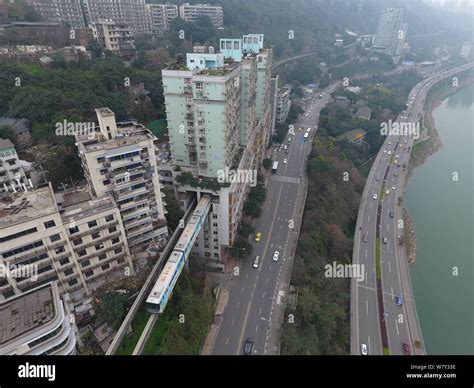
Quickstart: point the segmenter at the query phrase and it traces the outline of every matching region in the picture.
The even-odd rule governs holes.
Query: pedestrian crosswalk
[[[287,176],[277,175],[272,175],[271,178],[271,180],[289,183],[300,184],[301,180],[300,178]]]

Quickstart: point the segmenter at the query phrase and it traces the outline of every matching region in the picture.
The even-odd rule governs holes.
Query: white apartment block
[[[278,124],[282,124],[286,121],[291,105],[290,95],[291,91],[290,88],[284,87],[278,90],[276,106],[276,121]]]
[[[83,9],[87,26],[100,21],[99,20],[104,18],[112,20],[116,22],[122,22],[128,24],[135,35],[148,33],[147,22],[145,12],[145,0],[82,0]]]
[[[165,33],[170,30],[171,22],[179,16],[178,11],[178,6],[170,4],[145,4],[145,11],[147,24],[147,28],[149,33],[155,35],[161,35]]]
[[[16,295],[0,303],[0,355],[75,355],[76,338],[74,329],[67,306],[60,298],[59,290],[55,282],[47,283],[20,295]]]
[[[31,184],[27,178],[20,159],[19,159],[13,144],[9,139],[0,139],[0,193],[7,192],[25,191],[31,187]]]
[[[82,8],[82,0],[27,0],[27,3],[31,6],[41,15],[42,19],[46,21],[62,23],[63,22],[67,23],[71,27],[77,29],[81,29],[86,27],[84,20]]]
[[[168,233],[162,199],[164,195],[161,191],[154,142],[156,138],[149,130],[142,125],[135,122],[116,123],[115,114],[108,108],[100,108],[96,110],[99,125],[95,129],[95,136],[87,135],[76,136],[76,141],[85,175],[94,195],[100,198],[111,196],[117,203],[123,222],[128,243],[132,252],[142,251],[147,245],[162,244],[166,241]]]
[[[223,9],[219,6],[215,6],[207,4],[193,4],[185,3],[179,6],[179,17],[189,22],[193,22],[200,16],[208,16],[211,20],[212,23],[215,28],[223,28]]]
[[[397,63],[401,55],[405,40],[408,26],[403,20],[404,10],[401,8],[387,8],[381,10],[378,25],[374,39],[372,49],[372,51],[388,54],[392,57],[395,63]]]
[[[99,21],[91,24],[91,26],[94,38],[105,48],[111,51],[115,54],[124,56],[131,55],[135,52],[134,38],[132,30],[128,24],[123,22],[117,22],[110,19],[99,19]]]
[[[19,192],[0,199],[0,262],[4,274],[7,267],[11,272],[0,278],[0,302],[15,295],[22,294],[47,283],[56,281],[61,294],[68,293],[74,306],[78,306],[96,289],[115,276],[122,277],[133,273],[133,267],[119,210],[114,200],[110,197],[95,199],[86,191],[76,190],[55,195],[50,185],[25,192]]]

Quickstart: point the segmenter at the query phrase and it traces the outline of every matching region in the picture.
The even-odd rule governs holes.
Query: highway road
[[[361,200],[356,228],[353,255],[353,264],[364,266],[366,275],[364,283],[352,278],[351,289],[351,354],[360,354],[363,343],[367,346],[368,354],[382,355],[385,346],[391,354],[403,354],[402,343],[408,343],[412,354],[425,354],[424,347],[415,348],[414,343],[418,340],[423,343],[410,282],[405,246],[398,241],[403,235],[403,223],[402,208],[399,199],[403,197],[406,175],[406,167],[408,163],[416,132],[416,126],[420,119],[427,93],[433,84],[451,72],[435,72],[415,86],[409,94],[406,110],[397,117],[396,122],[410,124],[414,130],[409,133],[388,135],[377,156],[370,171]],[[382,304],[377,297],[376,242],[377,237],[380,242],[380,269],[379,284]],[[395,302],[396,296],[400,296],[402,300],[401,306]]]
[[[255,225],[256,231],[262,234],[259,243],[252,238],[254,250],[251,256],[242,258],[238,276],[233,276],[228,286],[229,296],[225,310],[217,323],[218,330],[211,354],[228,355],[242,354],[245,341],[248,337],[254,342],[252,354],[274,354],[276,344],[270,343],[271,333],[278,326],[275,311],[282,304],[290,274],[293,254],[290,250],[291,240],[295,237],[294,232],[290,227],[290,220],[294,220],[297,203],[304,195],[302,181],[305,171],[305,158],[310,149],[310,141],[304,139],[304,134],[307,128],[312,128],[310,138],[315,134],[320,111],[327,103],[337,84],[333,84],[326,89],[321,100],[316,94],[310,102],[308,109],[300,118],[299,122],[294,124],[295,132],[287,136],[284,143],[288,149],[288,153],[284,150],[274,150],[273,159],[279,162],[277,173],[270,176],[267,185],[267,197],[262,207],[262,215]],[[258,269],[252,266],[256,256],[261,257]],[[272,261],[275,251],[280,252],[278,261]],[[293,139],[288,145],[288,137]],[[305,130],[299,130],[302,125]],[[282,163],[286,159],[287,163]]]

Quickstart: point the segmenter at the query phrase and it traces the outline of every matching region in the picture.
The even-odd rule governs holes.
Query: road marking
[[[269,281],[269,278],[267,276],[266,283],[267,285]]]
[[[246,279],[248,279],[248,272],[246,275]]]
[[[390,261],[388,261],[388,266],[389,272],[391,272],[391,268]]]
[[[244,287],[242,287],[241,292],[242,294],[244,291]]]
[[[366,312],[368,316],[368,300],[366,300]]]
[[[227,337],[226,341],[226,345],[227,345],[229,341],[229,337]]]
[[[393,287],[391,287],[391,294],[393,300],[394,298],[394,296]]]
[[[397,336],[399,336],[399,334],[398,321],[399,320],[395,319],[396,327]]]
[[[256,326],[255,332],[257,333],[258,329],[258,323]]]
[[[262,310],[261,306],[259,310],[259,315],[261,315]]]
[[[265,294],[266,294],[264,290],[262,297],[263,298],[265,298]]]
[[[235,317],[233,317],[232,321],[231,326],[233,326],[235,321]]]
[[[369,214],[368,216],[368,222],[370,222],[370,218],[371,218]]]

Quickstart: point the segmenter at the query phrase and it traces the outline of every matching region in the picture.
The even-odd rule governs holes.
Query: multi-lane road
[[[278,352],[275,346],[277,338],[274,332],[279,324],[280,314],[275,313],[283,308],[282,304],[286,295],[292,263],[292,242],[295,237],[295,231],[290,224],[290,220],[296,221],[296,217],[301,217],[299,205],[304,197],[305,186],[303,185],[306,156],[310,149],[310,141],[303,138],[307,128],[312,128],[310,138],[314,136],[320,111],[327,103],[336,86],[334,83],[325,90],[321,99],[316,94],[310,102],[307,111],[301,117],[300,121],[294,125],[294,134],[289,133],[284,142],[289,152],[274,150],[273,159],[279,162],[277,173],[270,176],[267,185],[267,197],[262,207],[262,215],[255,225],[256,231],[261,233],[260,241],[252,240],[254,250],[251,256],[240,259],[238,276],[233,276],[228,286],[229,296],[226,307],[217,324],[218,330],[212,351],[215,355],[232,354],[242,354],[244,345],[248,338],[253,342],[252,353],[260,355]],[[256,255],[260,257],[258,269],[252,266]],[[279,252],[279,261],[272,261],[275,251]],[[291,144],[288,143],[288,137],[292,138]]]
[[[397,117],[396,122],[405,124],[405,133],[388,135],[375,160],[369,174],[360,204],[354,241],[353,264],[363,266],[366,275],[363,283],[352,278],[351,291],[351,354],[361,354],[366,347],[368,354],[403,354],[403,344],[407,343],[411,354],[424,354],[425,352],[413,297],[404,244],[399,241],[403,236],[404,225],[401,204],[399,200],[403,195],[406,177],[406,169],[415,137],[419,136],[418,126],[427,93],[432,85],[448,75],[455,74],[456,70],[437,72],[422,81],[413,88],[408,98],[407,109]],[[380,265],[377,269],[377,248],[380,253]],[[402,298],[396,303],[397,296]],[[418,347],[414,345],[419,341]]]

